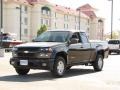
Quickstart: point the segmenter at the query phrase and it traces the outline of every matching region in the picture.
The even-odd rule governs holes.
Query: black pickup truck
[[[106,58],[105,53],[101,45],[100,44],[96,45],[89,42],[85,32],[79,32],[79,30],[48,30],[33,40],[33,42],[28,43],[15,46],[13,49],[12,54],[13,57],[10,60],[10,64],[13,65],[16,71],[19,75],[24,75],[28,73],[30,69],[41,69],[50,70],[54,76],[60,77],[64,75],[65,71],[71,68],[72,66],[77,65],[89,65],[93,66],[94,70],[97,71],[101,71],[103,67],[103,59]]]

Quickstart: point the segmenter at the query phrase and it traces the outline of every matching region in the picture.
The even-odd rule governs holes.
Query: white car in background
[[[109,49],[109,54],[114,53],[120,54],[120,40],[112,40],[114,39],[108,41],[109,47],[110,51]]]

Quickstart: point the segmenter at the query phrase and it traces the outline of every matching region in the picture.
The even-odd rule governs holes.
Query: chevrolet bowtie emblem
[[[29,51],[24,51],[24,53],[29,53]]]

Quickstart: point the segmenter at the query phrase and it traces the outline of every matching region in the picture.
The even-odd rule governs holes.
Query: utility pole
[[[112,2],[111,7],[111,40],[113,37],[112,38],[113,28],[113,0],[111,0],[111,4]]]
[[[81,27],[81,12],[79,7],[79,31]]]
[[[0,41],[0,48],[2,48],[2,35],[3,23],[3,0],[0,0],[0,38],[1,36]]]
[[[109,0],[107,1],[111,1],[111,40],[113,37],[112,35],[113,31],[113,0]]]
[[[79,28],[80,31],[81,25],[81,11],[79,7],[77,10],[79,13],[78,20],[79,18],[78,22]]]
[[[20,41],[21,39],[22,27],[22,6],[20,4],[20,33],[19,31],[20,35]]]

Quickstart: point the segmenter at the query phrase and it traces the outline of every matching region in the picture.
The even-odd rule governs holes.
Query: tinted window
[[[81,41],[81,39],[78,32],[77,32],[73,33],[73,34],[71,38],[75,38],[79,40],[80,43]]]
[[[68,40],[69,36],[69,32],[67,31],[62,31],[64,32],[60,31],[48,31],[41,34],[41,35],[37,37],[34,41],[39,42],[66,42]]]
[[[80,36],[83,43],[88,43],[88,39],[85,33],[80,33]]]
[[[118,40],[111,40],[107,43],[112,44],[120,44],[120,41]]]
[[[6,36],[2,36],[1,38],[0,36],[0,40],[2,37],[2,40],[12,40],[12,37]]]

